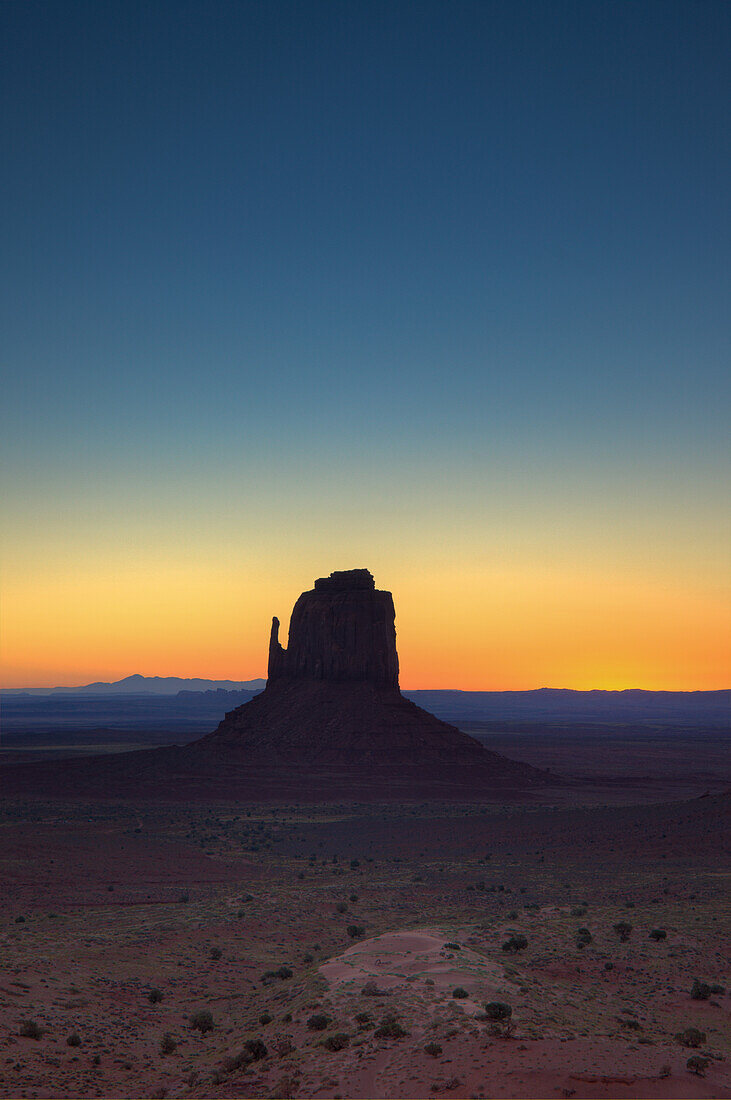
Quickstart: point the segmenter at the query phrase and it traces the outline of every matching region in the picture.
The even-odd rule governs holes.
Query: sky
[[[331,570],[366,566],[394,594],[402,687],[524,690],[535,687],[701,689],[728,688],[731,663],[730,368],[731,4],[699,1],[450,2],[140,2],[7,0],[0,8],[2,119],[0,313],[2,375],[1,683],[9,687],[78,684],[139,674],[245,679],[264,675],[271,615],[287,620],[298,594]]]

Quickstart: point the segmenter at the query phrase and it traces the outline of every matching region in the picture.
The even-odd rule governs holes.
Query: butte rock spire
[[[355,779],[359,785],[388,788],[436,783],[438,787],[500,783],[533,784],[544,780],[541,772],[486,750],[478,741],[408,701],[400,692],[394,604],[391,592],[378,590],[368,569],[332,572],[299,597],[292,611],[287,648],[279,640],[280,621],[274,617],[270,637],[267,689],[249,702],[228,713],[217,729],[189,748],[199,752],[213,752],[232,766],[263,766],[269,769],[296,768],[303,780],[325,767],[348,787]]]

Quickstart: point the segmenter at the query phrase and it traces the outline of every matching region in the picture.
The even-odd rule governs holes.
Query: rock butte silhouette
[[[273,618],[269,649],[268,681],[264,691],[227,714],[216,730],[187,745],[127,753],[111,757],[78,759],[8,768],[4,779],[15,790],[75,794],[92,792],[107,797],[126,795],[169,798],[229,798],[327,800],[420,797],[474,797],[498,787],[521,790],[557,781],[555,777],[486,749],[478,741],[407,700],[400,692],[393,595],[376,589],[373,577],[367,569],[350,569],[320,579],[298,599],[292,611],[287,649],[279,641],[279,619]]]
[[[462,780],[474,783],[473,769],[477,769],[479,779],[538,782],[543,773],[485,749],[478,741],[407,700],[400,692],[394,604],[391,592],[378,590],[368,569],[350,569],[316,580],[313,589],[301,594],[292,611],[287,649],[279,643],[279,619],[273,619],[270,641],[267,689],[227,715],[216,730],[189,748],[202,752],[224,752],[229,757],[245,755],[250,761],[270,765],[331,766],[362,769],[453,767],[464,769]]]

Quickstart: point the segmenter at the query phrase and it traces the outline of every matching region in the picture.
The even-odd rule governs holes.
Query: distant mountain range
[[[238,682],[134,675],[115,682],[49,689],[2,690],[3,726],[6,732],[13,727],[39,724],[50,728],[59,725],[166,728],[205,730],[214,726],[225,714],[266,687],[264,678]],[[653,724],[669,726],[731,727],[731,690],[685,692],[647,691],[637,689],[580,691],[543,688],[525,691],[491,691],[429,690],[403,691],[404,696],[449,723],[546,723]]]
[[[62,694],[71,695],[138,695],[143,694],[166,695],[175,695],[182,691],[192,691],[199,692],[213,690],[236,691],[260,691],[266,686],[266,679],[256,679],[248,681],[216,680],[197,678],[163,677],[147,677],[136,673],[115,682],[97,682],[81,686],[70,687],[2,689],[2,695],[22,695],[45,696]]]

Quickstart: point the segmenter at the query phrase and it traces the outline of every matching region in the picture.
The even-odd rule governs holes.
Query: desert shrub
[[[671,1076],[672,1071],[669,1063],[664,1063],[661,1067],[658,1075],[661,1079],[665,1079]]]
[[[622,942],[629,940],[632,930],[632,925],[624,921],[613,924],[613,930],[620,940]]]
[[[689,1057],[685,1065],[688,1071],[700,1076],[705,1076],[705,1071],[710,1063],[709,1059],[697,1055]]]
[[[281,1020],[285,1023],[291,1023],[292,1019],[292,1014],[288,1012],[288,1013],[284,1014]]]
[[[513,935],[501,945],[502,950],[508,953],[514,953],[520,950],[526,949],[528,945],[528,941],[526,937],[522,935]]]
[[[726,991],[726,987],[720,984],[716,983],[712,983],[710,986],[711,994],[720,996],[724,995]]]
[[[161,991],[157,988],[152,988],[148,994],[148,1000],[153,1004],[159,1003],[163,999],[163,995]]]
[[[194,1030],[198,1030],[202,1033],[206,1033],[214,1028],[214,1024],[212,1016],[210,1012],[205,1009],[194,1014],[191,1018],[190,1025]]]
[[[690,995],[693,1000],[708,1000],[711,995],[711,989],[710,985],[697,979],[695,979],[692,986]]]
[[[15,919],[15,923],[25,923],[26,918],[25,917],[21,915],[22,916],[17,916]]]
[[[357,894],[354,893],[349,896],[349,901],[354,904],[358,902],[359,898]]]
[[[268,1057],[268,1050],[263,1041],[256,1039],[250,1039],[245,1042],[243,1047],[236,1055],[226,1058],[223,1063],[222,1067],[226,1073],[231,1073],[254,1062],[262,1059]]]
[[[73,1047],[77,1047],[81,1045],[81,1039],[78,1033],[74,1032],[68,1036],[66,1042],[68,1046]]]
[[[456,951],[461,950],[461,945],[458,943],[450,941],[444,943],[444,949]]]
[[[667,939],[667,934],[666,930],[657,928],[650,931],[648,939],[658,942]]]
[[[593,938],[590,932],[587,928],[582,927],[577,930],[576,938],[577,946],[582,947],[591,943]]]
[[[303,957],[304,964],[309,965],[314,962],[314,956],[310,953],[306,953]]]
[[[485,1004],[485,1014],[489,1020],[502,1021],[508,1019],[512,1016],[512,1007],[506,1003],[500,1002],[489,1002]]]
[[[36,1040],[40,1039],[43,1034],[43,1030],[35,1020],[26,1020],[21,1025],[19,1032],[21,1037],[28,1038]]]
[[[327,1037],[322,1044],[326,1049],[332,1052],[338,1052],[344,1049],[349,1045],[350,1037],[347,1033],[337,1033]]]
[[[347,930],[348,935],[352,938],[357,938],[361,937],[365,935],[365,928],[354,924],[350,924],[352,925],[348,925]]]
[[[288,966],[282,966],[277,969],[275,973],[277,978],[284,980],[290,979],[293,975],[293,971]]]
[[[585,915],[587,910],[586,906],[582,905],[576,905],[571,908],[570,913],[571,917],[579,918]]]
[[[323,1013],[316,1013],[309,1017],[307,1021],[307,1027],[311,1030],[319,1031],[320,1030],[325,1030],[331,1021],[331,1017]]]
[[[336,909],[337,912],[343,914],[348,911],[348,906],[342,902],[337,904]]]
[[[354,1020],[358,1023],[359,1027],[364,1028],[372,1024],[372,1018],[369,1013],[365,1012],[359,1012],[355,1014]]]
[[[365,984],[361,991],[362,995],[367,996],[382,996],[386,995],[386,991],[380,989],[375,980],[368,980]]]
[[[690,1027],[676,1034],[675,1038],[681,1045],[692,1048],[698,1048],[705,1044],[706,1040],[706,1033],[694,1027]]]
[[[604,970],[607,971],[611,971],[615,968],[613,963],[608,961],[604,963]]]
[[[462,987],[456,987],[452,993],[452,997],[456,999],[467,999],[469,995],[467,991]]]
[[[381,1039],[399,1039],[407,1036],[408,1034],[404,1028],[399,1024],[395,1017],[389,1015],[383,1018],[382,1022],[374,1032],[375,1037]]]
[[[162,1055],[167,1055],[173,1053],[177,1048],[177,1043],[170,1033],[166,1032],[161,1039],[159,1048]]]
[[[442,1049],[441,1045],[435,1042],[428,1042],[424,1048],[424,1052],[433,1057],[439,1057],[442,1053]]]
[[[215,961],[219,960],[222,956],[222,950],[218,947],[212,947],[210,951],[210,955],[211,959]]]
[[[186,890],[180,893],[179,899],[180,903],[188,903],[190,900],[190,892]]]
[[[259,1023],[263,1026],[265,1026],[272,1022],[272,1017],[269,1013],[265,1012],[259,1016]]]

